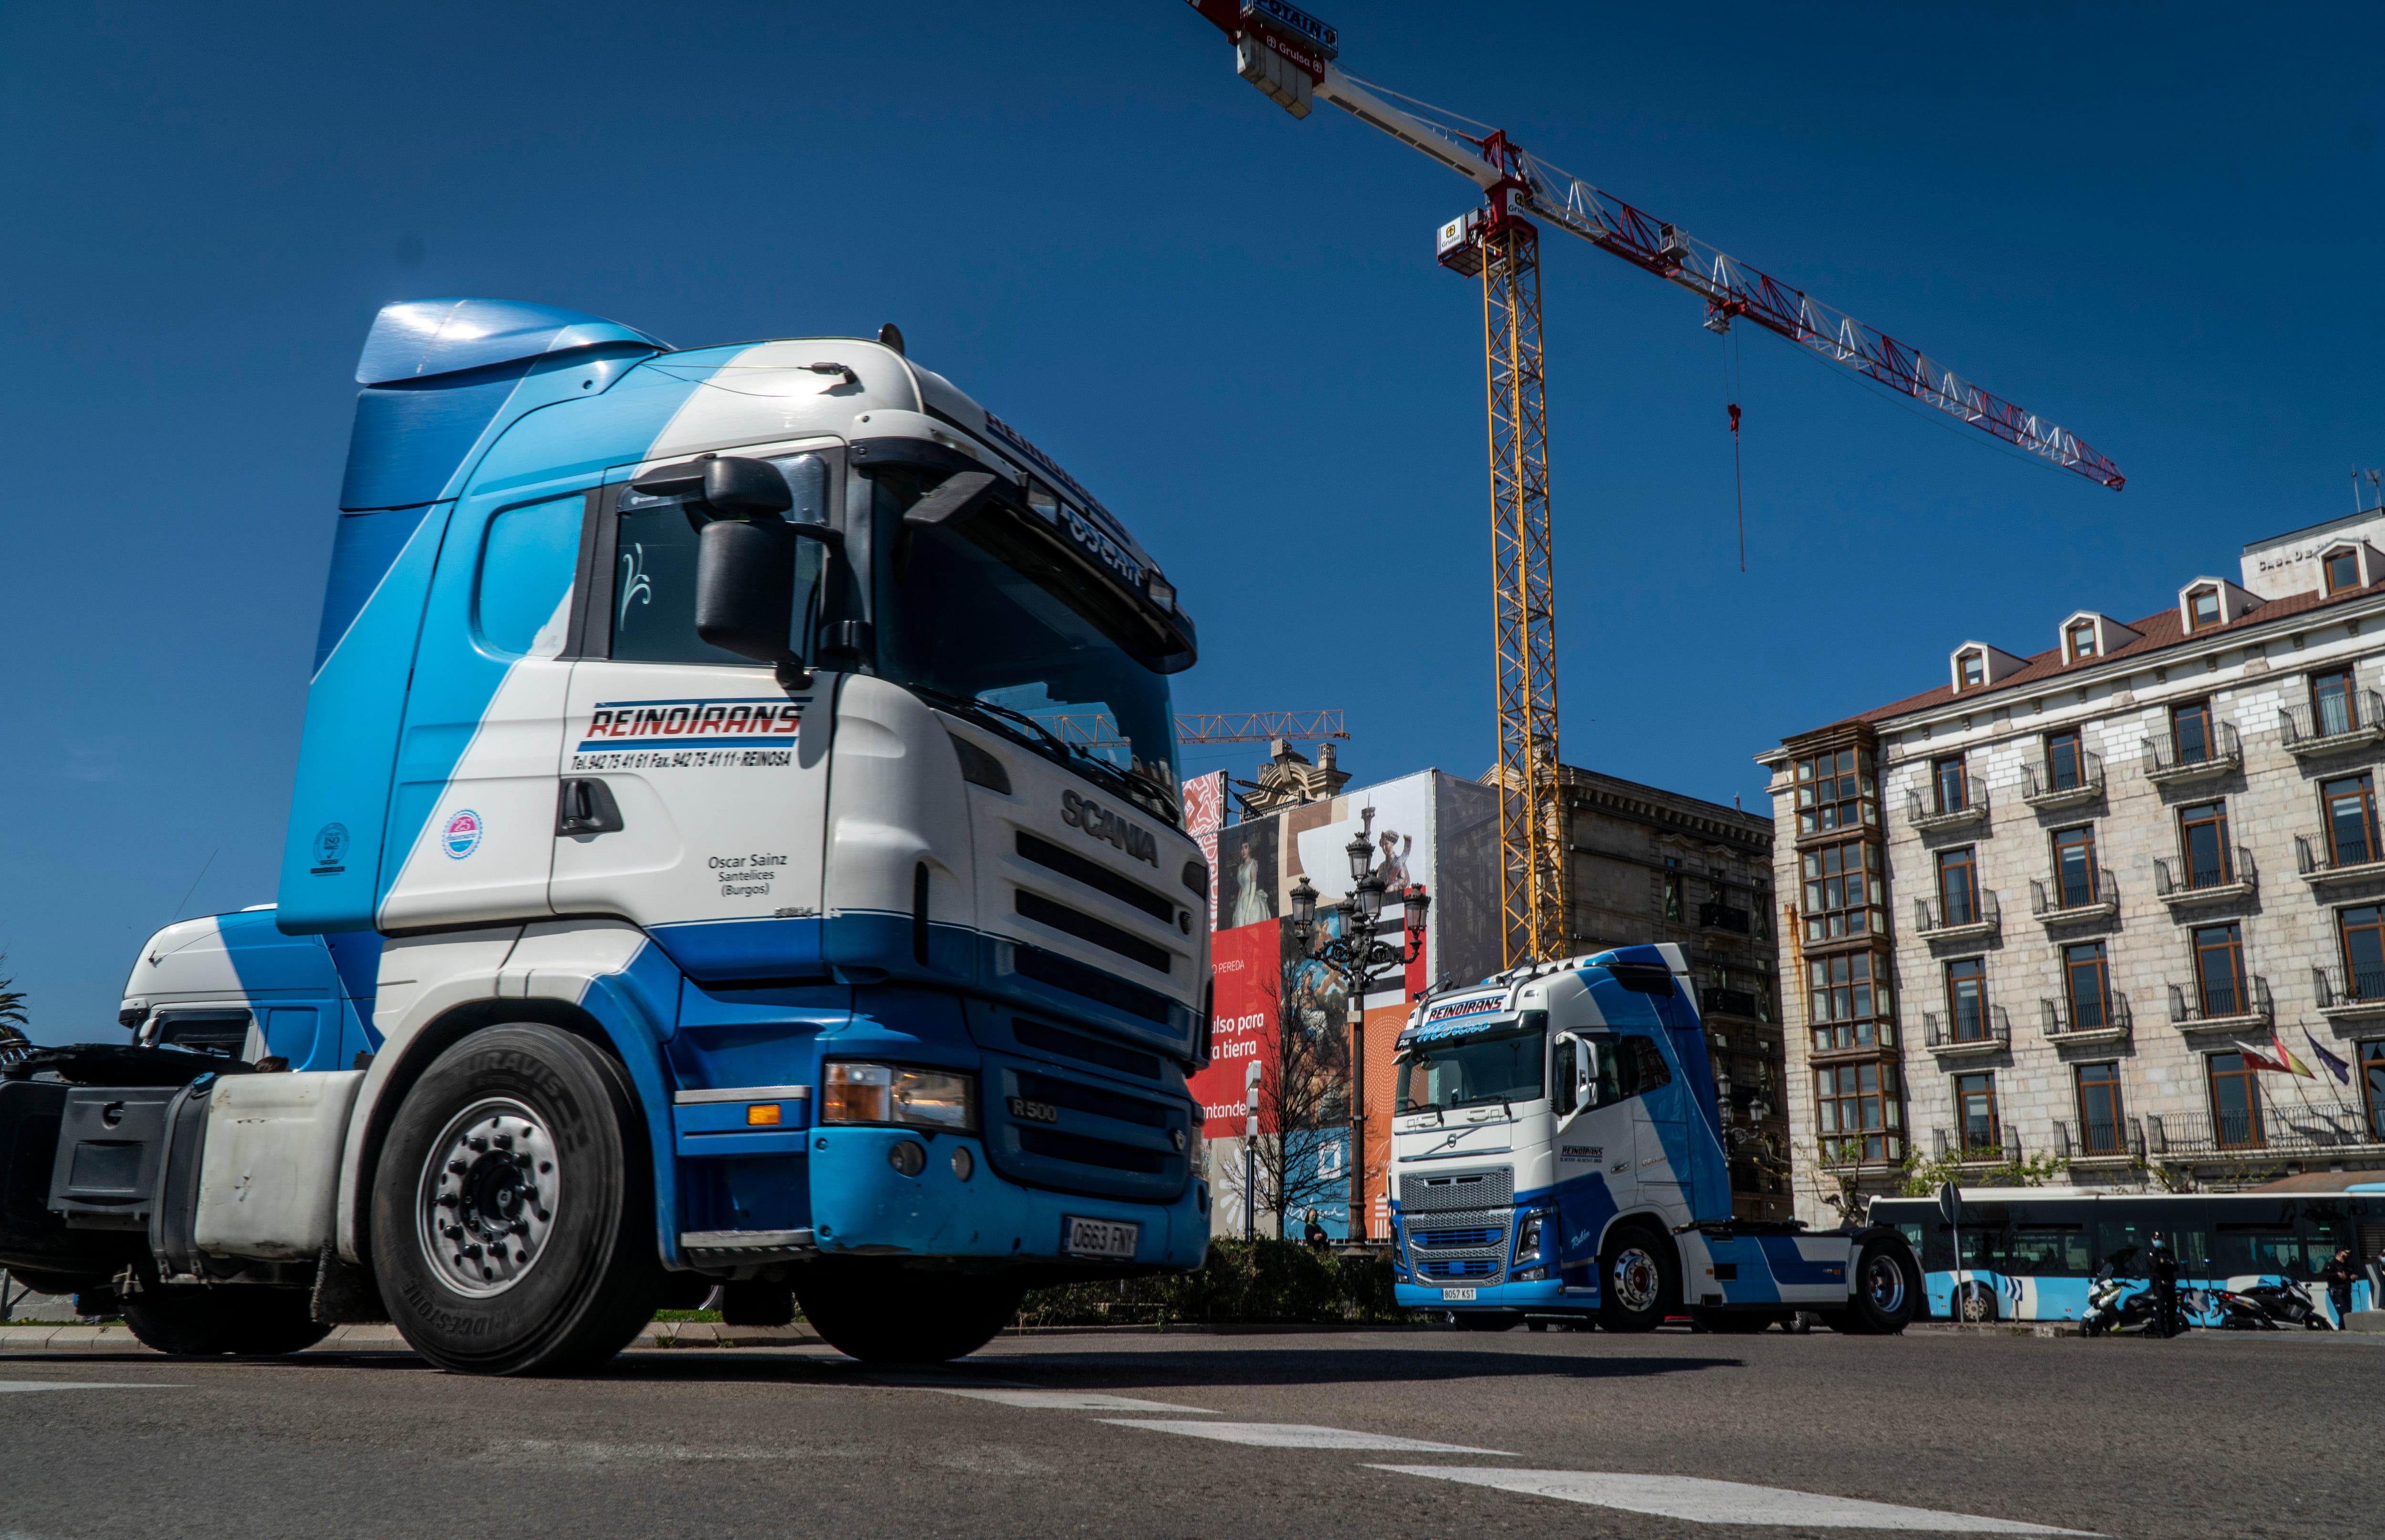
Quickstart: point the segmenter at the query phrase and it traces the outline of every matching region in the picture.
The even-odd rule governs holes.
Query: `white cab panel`
[[[549,913],[547,888],[554,853],[557,789],[555,767],[571,664],[554,659],[528,658],[511,666],[436,799],[380,910],[381,928],[522,918]],[[453,725],[408,723],[408,739],[465,730]],[[406,807],[413,788],[400,786],[397,805]]]

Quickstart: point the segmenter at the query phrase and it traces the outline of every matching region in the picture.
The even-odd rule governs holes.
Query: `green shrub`
[[[1215,1240],[1203,1268],[1189,1273],[1061,1285],[1030,1292],[1021,1305],[1020,1323],[1028,1326],[1201,1323],[1394,1323],[1410,1318],[1395,1302],[1390,1261],[1367,1256],[1342,1256],[1287,1240]]]

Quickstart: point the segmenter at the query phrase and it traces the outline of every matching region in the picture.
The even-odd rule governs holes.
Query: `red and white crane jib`
[[[1505,191],[1508,210],[1531,213],[1705,299],[1708,327],[1720,331],[1742,316],[1797,344],[2105,487],[2119,491],[2126,478],[2112,461],[2066,430],[1966,379],[1926,355],[1517,147],[1498,130],[1477,135],[1393,104],[1337,68],[1338,31],[1282,0],[1187,0],[1236,43],[1238,72],[1295,116],[1305,118],[1318,96],[1471,180],[1497,203]],[[1449,259],[1453,243],[1469,243],[1481,215],[1442,226],[1442,258]]]

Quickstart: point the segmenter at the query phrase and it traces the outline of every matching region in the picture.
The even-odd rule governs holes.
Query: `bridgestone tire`
[[[981,1348],[1016,1316],[1023,1286],[994,1278],[905,1271],[896,1265],[825,1261],[801,1269],[793,1288],[807,1323],[832,1347],[853,1358],[868,1363],[928,1363],[961,1358]]]
[[[309,1290],[250,1285],[151,1286],[123,1301],[124,1323],[139,1341],[156,1351],[178,1356],[281,1355],[297,1352],[322,1339],[332,1328],[311,1319]]]
[[[1603,1330],[1635,1333],[1656,1330],[1676,1308],[1680,1294],[1678,1256],[1669,1239],[1636,1223],[1616,1226],[1609,1234],[1600,1254],[1601,1305],[1598,1322]]]
[[[643,1116],[623,1067],[594,1046],[555,1026],[518,1023],[478,1032],[444,1051],[407,1093],[382,1145],[370,1202],[372,1265],[393,1319],[412,1348],[443,1371],[489,1374],[558,1374],[587,1371],[610,1360],[651,1320],[665,1292],[665,1275],[655,1251],[651,1156]],[[454,1257],[431,1254],[430,1190],[456,1167],[447,1157],[463,1114],[490,1103],[515,1107],[518,1144],[501,1147],[517,1156],[536,1149],[544,1158],[521,1170],[522,1189],[481,1188],[517,1204],[516,1212],[540,1215],[535,1253],[516,1275],[480,1291],[461,1285]],[[479,1181],[473,1166],[459,1180]]]

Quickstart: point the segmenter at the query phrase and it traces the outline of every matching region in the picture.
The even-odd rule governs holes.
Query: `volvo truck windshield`
[[[1521,1025],[1503,1022],[1474,1034],[1419,1044],[1402,1053],[1397,1062],[1397,1112],[1403,1114],[1534,1100],[1543,1095],[1543,1071],[1547,1057],[1543,1012],[1527,1012]]]

